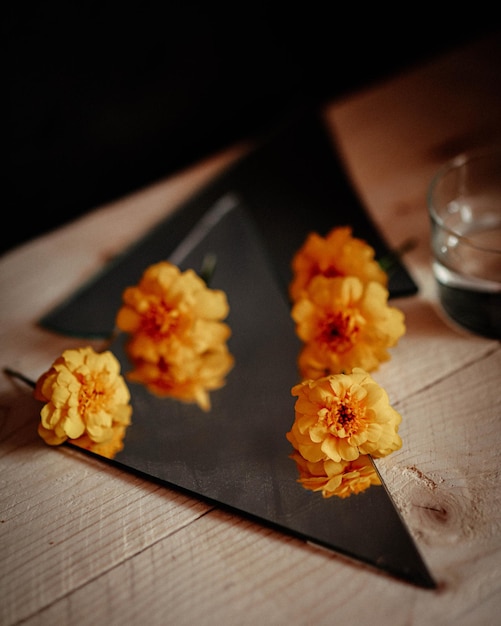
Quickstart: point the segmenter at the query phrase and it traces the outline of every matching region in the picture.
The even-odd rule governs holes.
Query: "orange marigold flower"
[[[148,267],[138,285],[125,289],[123,296],[123,305],[117,314],[116,323],[118,328],[131,335],[127,345],[127,353],[135,368],[127,378],[147,385],[149,389],[162,396],[171,396],[189,402],[197,402],[205,411],[210,407],[206,390],[219,388],[224,385],[226,375],[233,366],[233,358],[229,353],[225,343],[231,334],[229,326],[223,322],[230,311],[225,292],[209,288],[192,269],[181,272],[179,268],[166,260]]]
[[[292,260],[293,278],[290,284],[289,290],[292,301],[297,300],[315,275],[330,277],[356,276],[364,283],[374,281],[387,287],[387,275],[375,259],[375,250],[364,241],[352,236],[352,229],[348,227],[338,227],[331,230],[325,238],[316,233],[309,233],[302,247],[297,251]]]
[[[402,417],[390,404],[386,391],[373,380],[368,373],[359,368],[354,368],[351,374],[343,374],[331,375],[314,380],[306,380],[292,387],[292,395],[297,397],[295,405],[295,419],[291,429],[285,436],[305,460],[314,463],[331,460],[337,463],[343,461],[354,461],[362,454],[370,454],[375,457],[382,457],[387,455],[401,447],[401,439],[397,432]]]
[[[296,324],[296,332],[304,344],[299,357],[299,368],[303,378],[317,378],[330,373],[340,373],[358,367],[370,371],[376,370],[381,362],[389,360],[390,356],[387,349],[394,346],[405,332],[404,314],[398,309],[387,304],[388,290],[380,284],[375,282],[364,283],[358,278],[353,276],[330,278],[320,275],[313,278],[301,297],[293,305],[291,314]]]
[[[114,435],[114,429],[117,425],[126,426],[130,423],[132,410],[129,391],[120,372],[120,364],[111,352],[96,353],[91,347],[67,350],[55,360],[50,369],[39,378],[35,386],[34,397],[45,403],[41,411],[41,421],[38,428],[38,432],[45,442],[51,445],[59,445],[68,439],[75,440],[85,435],[94,443],[110,442]]]
[[[321,492],[324,499],[334,496],[345,498],[363,492],[372,485],[381,485],[381,481],[368,455],[360,455],[355,461],[344,461],[336,462],[329,459],[312,462],[305,460],[297,450],[290,457],[295,461],[299,474],[298,482],[302,484],[304,488],[316,492]]]

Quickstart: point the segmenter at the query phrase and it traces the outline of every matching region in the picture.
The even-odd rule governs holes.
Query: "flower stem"
[[[34,389],[36,387],[36,383],[19,372],[15,371],[10,368],[4,368],[4,373],[8,376],[12,378],[15,378],[23,382],[29,386]]]
[[[385,272],[390,273],[401,259],[405,253],[410,251],[415,248],[417,244],[417,240],[414,238],[409,238],[402,243],[399,247],[391,251],[386,255],[380,259],[379,264],[380,266]]]
[[[204,257],[199,275],[208,287],[210,282],[216,266],[217,259],[215,254],[209,253]]]

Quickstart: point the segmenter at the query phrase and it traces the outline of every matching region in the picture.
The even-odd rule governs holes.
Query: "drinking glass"
[[[431,181],[428,194],[428,207],[431,224],[432,265],[441,305],[448,316],[463,327],[480,335],[501,339],[501,146],[474,152],[460,154],[442,166]]]

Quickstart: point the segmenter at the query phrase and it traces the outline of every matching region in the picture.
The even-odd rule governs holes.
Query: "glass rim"
[[[481,246],[476,243],[469,237],[448,226],[438,212],[433,200],[435,189],[442,178],[451,171],[472,162],[494,157],[498,159],[501,164],[501,144],[470,151],[465,151],[453,157],[447,161],[437,170],[432,178],[428,188],[427,197],[427,204],[429,213],[434,223],[441,227],[443,230],[469,246],[479,251],[501,255],[501,248],[496,248]]]

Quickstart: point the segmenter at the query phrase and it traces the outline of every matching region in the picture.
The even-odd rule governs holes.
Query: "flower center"
[[[352,425],[356,420],[357,415],[353,407],[345,404],[341,404],[338,408],[336,416],[338,424],[342,426],[344,429],[351,428]]]
[[[348,351],[356,342],[360,327],[356,317],[348,311],[337,311],[327,316],[320,327],[319,337],[321,342],[326,345],[328,349],[340,353]]]
[[[106,403],[108,394],[106,382],[100,374],[88,377],[82,382],[78,399],[79,411],[81,415],[92,413],[96,413],[104,407]]]
[[[149,337],[159,339],[176,332],[176,329],[179,324],[180,318],[178,309],[170,307],[165,302],[161,302],[151,306],[143,316],[141,322],[142,329]]]
[[[364,404],[353,398],[348,391],[343,399],[338,399],[331,407],[323,409],[322,413],[320,417],[330,432],[337,436],[348,437],[358,432],[365,427],[366,419],[366,409]]]
[[[337,269],[334,265],[330,265],[323,270],[319,268],[317,273],[321,273],[324,276],[328,278],[338,277],[340,276],[344,276],[344,274]]]

